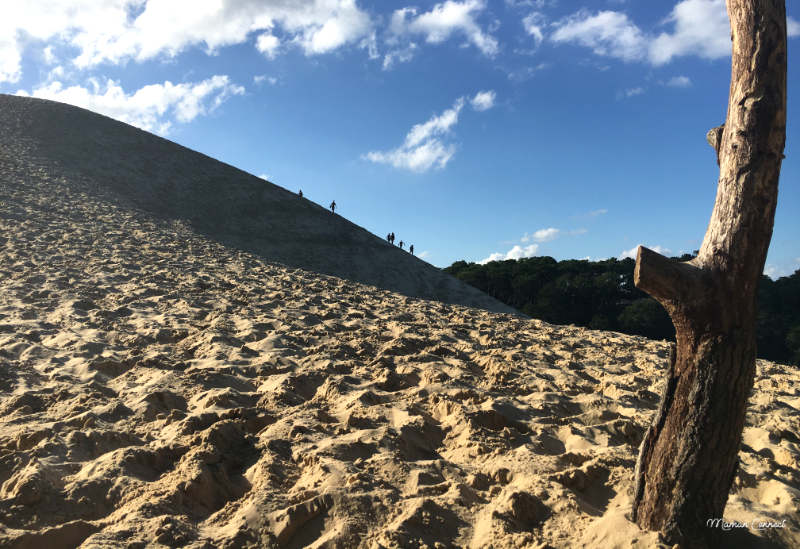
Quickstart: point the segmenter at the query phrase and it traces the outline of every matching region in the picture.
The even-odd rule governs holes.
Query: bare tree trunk
[[[698,256],[685,263],[673,262],[646,248],[639,247],[634,277],[636,285],[657,299],[668,311],[676,328],[676,349],[671,358],[666,387],[657,415],[642,443],[636,469],[633,518],[641,528],[662,531],[670,543],[680,543],[682,548],[717,545],[719,530],[707,525],[707,520],[722,517],[737,466],[748,396],[752,388],[755,368],[755,313],[757,285],[763,269],[772,233],[785,136],[786,110],[786,20],[784,0],[726,0],[732,31],[732,75],[726,124],[708,138],[718,151],[720,176],[714,210]]]

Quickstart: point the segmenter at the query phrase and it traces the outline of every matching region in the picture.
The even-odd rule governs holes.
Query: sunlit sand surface
[[[509,547],[669,547],[629,521],[633,470],[640,440],[657,407],[669,344],[615,333],[552,325],[508,313],[505,307],[316,205],[232,168],[109,119],[53,103],[0,95],[0,202],[0,546],[7,547]],[[797,369],[759,360],[743,441],[740,467],[724,518],[752,524],[769,520],[785,527],[739,529],[726,535],[726,547],[800,547],[800,376]]]

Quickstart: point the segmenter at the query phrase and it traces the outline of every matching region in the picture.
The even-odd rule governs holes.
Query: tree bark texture
[[[663,532],[668,542],[680,544],[681,548],[716,546],[721,532],[707,525],[708,519],[721,518],[736,471],[747,402],[754,381],[756,292],[771,238],[785,138],[786,110],[786,17],[784,0],[726,0],[732,33],[732,74],[727,115],[724,126],[712,130],[717,138],[708,140],[717,149],[720,174],[715,204],[698,257],[683,263],[673,262],[646,248],[638,249],[634,278],[636,286],[655,297],[667,310],[676,328],[676,346],[671,356],[666,386],[658,412],[642,443],[636,468],[633,519],[641,528]]]

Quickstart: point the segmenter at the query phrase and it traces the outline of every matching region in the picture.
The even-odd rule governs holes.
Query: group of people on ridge
[[[387,240],[390,244],[394,244],[395,238],[395,236],[393,232],[392,232],[387,235]],[[414,248],[413,244],[409,246],[409,251],[413,256],[414,252]],[[401,240],[398,244],[401,249],[403,248],[404,244],[405,243]]]
[[[392,232],[387,235],[387,240],[390,244],[394,244],[395,236],[393,232]],[[331,202],[329,207],[332,213],[335,213],[336,204],[335,200]],[[409,252],[414,256],[414,248],[413,244],[409,246]],[[402,250],[404,246],[404,243],[401,239],[398,244]],[[303,197],[303,193],[300,189],[298,193],[299,197]]]

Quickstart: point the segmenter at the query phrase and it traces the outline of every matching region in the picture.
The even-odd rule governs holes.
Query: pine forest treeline
[[[657,339],[674,339],[674,328],[665,310],[653,299],[635,287],[633,281],[634,259],[596,261],[578,260],[557,261],[550,257],[534,257],[515,260],[495,261],[483,264],[458,261],[443,270],[528,315],[554,324],[571,324],[594,329],[615,331]],[[774,281],[765,276],[761,277],[758,293],[757,347],[759,357],[787,364],[800,364],[800,269],[791,276]],[[685,255],[675,261],[687,261],[692,255]]]

